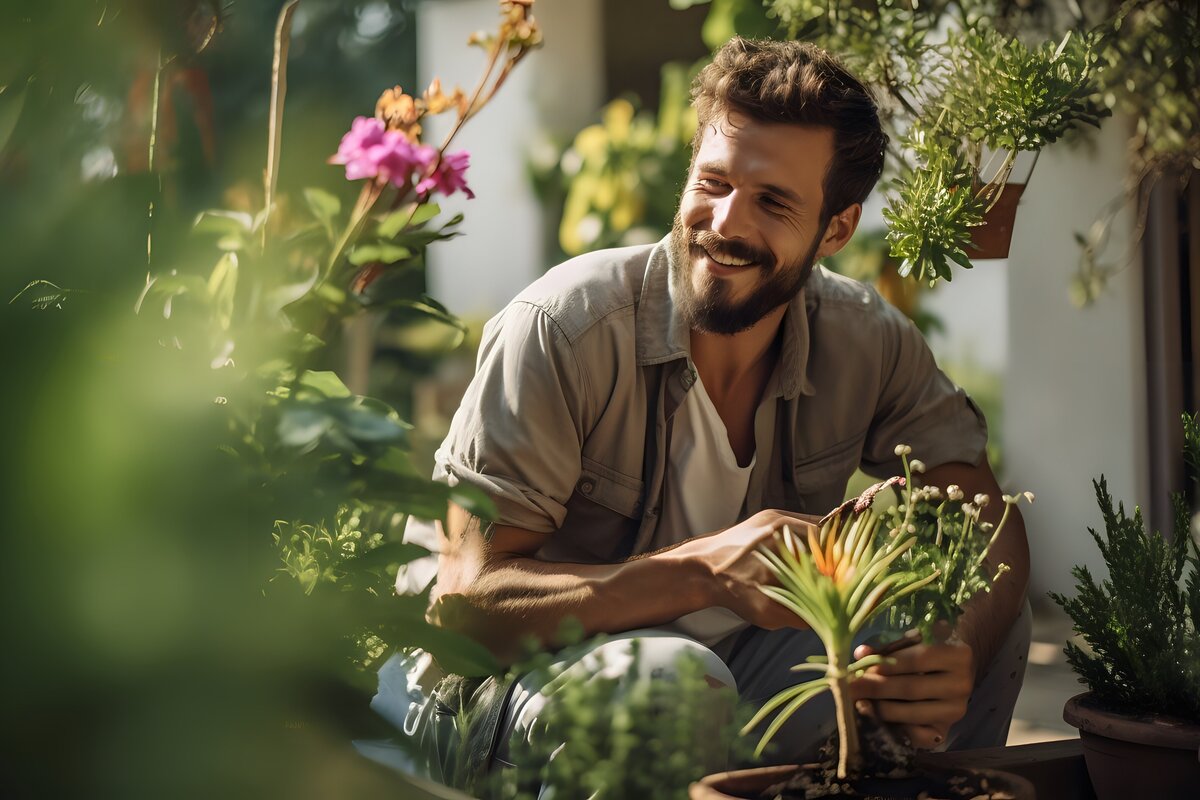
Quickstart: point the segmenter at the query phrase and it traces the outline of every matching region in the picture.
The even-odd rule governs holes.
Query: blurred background
[[[135,312],[150,274],[183,273],[211,259],[212,245],[191,233],[196,214],[213,206],[253,213],[263,202],[273,40],[280,2],[1,0],[0,10],[0,306],[5,377],[4,581],[4,737],[0,747],[6,796],[362,795],[384,791],[419,796],[355,755],[349,739],[389,733],[365,708],[373,680],[369,658],[354,669],[344,606],[276,588],[290,579],[270,536],[285,515],[250,471],[230,467],[221,450],[231,431],[219,408],[241,392],[218,372],[181,366],[171,334]],[[1127,207],[1111,217],[1109,247],[1130,257],[1087,308],[1071,301],[1081,255],[1075,233],[1088,231],[1129,181],[1132,121],[1118,113],[1099,130],[1045,150],[1019,207],[1009,258],[983,262],[932,291],[901,286],[887,261],[881,199],[870,202],[854,243],[831,267],[877,284],[923,327],[941,364],[986,410],[1003,486],[1038,494],[1025,513],[1033,554],[1032,597],[1042,613],[1016,737],[1068,736],[1057,711],[1077,684],[1061,665],[1062,620],[1039,602],[1047,590],[1070,591],[1072,564],[1103,570],[1086,528],[1098,524],[1090,480],[1103,472],[1115,497],[1143,507],[1153,527],[1167,528],[1169,491],[1183,489],[1177,420],[1200,396],[1194,354],[1200,347],[1200,185],[1161,181],[1143,219]],[[471,153],[472,201],[457,195],[443,207],[466,214],[461,236],[430,249],[417,282],[466,323],[465,339],[457,349],[414,350],[403,327],[382,316],[322,357],[356,392],[382,398],[413,424],[413,460],[425,470],[469,379],[481,325],[531,280],[567,256],[597,247],[658,240],[668,228],[687,161],[686,86],[707,46],[710,5],[648,0],[556,0],[535,7],[545,39],[457,142]],[[293,18],[279,180],[280,207],[297,206],[304,187],[319,186],[350,206],[357,190],[328,159],[355,115],[370,115],[383,89],[473,83],[484,58],[465,38],[495,20],[495,0],[302,0]],[[742,19],[742,31],[771,31],[759,12]],[[396,525],[354,520],[364,537]],[[430,141],[449,128],[441,118],[429,121]]]

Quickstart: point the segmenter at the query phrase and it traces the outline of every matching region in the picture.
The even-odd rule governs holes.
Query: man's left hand
[[[960,641],[953,640],[946,643],[918,644],[896,652],[888,657],[888,662],[874,666],[851,684],[851,696],[856,701],[871,701],[874,715],[884,721],[898,725],[918,749],[935,749],[945,742],[951,726],[964,716],[973,687],[975,674],[973,652],[970,646]],[[855,649],[854,658],[859,659],[875,652],[868,644]]]

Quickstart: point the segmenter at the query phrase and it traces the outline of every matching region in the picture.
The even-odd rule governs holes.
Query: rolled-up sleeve
[[[886,304],[882,318],[882,341],[881,392],[863,452],[862,467],[865,472],[880,478],[900,473],[901,464],[894,451],[897,444],[912,446],[912,458],[921,459],[929,469],[952,461],[978,465],[985,458],[987,438],[986,420],[974,402],[939,369],[929,348],[916,326],[900,312]]]
[[[466,483],[486,493],[496,503],[498,523],[546,533],[559,529],[566,515],[565,506],[580,475],[587,400],[583,373],[569,341],[552,318],[542,308],[517,300],[487,324],[478,359],[476,373],[453,420],[449,434],[436,455],[435,477],[451,484]]]

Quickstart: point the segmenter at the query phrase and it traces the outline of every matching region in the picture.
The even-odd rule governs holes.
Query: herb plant
[[[887,657],[876,653],[853,661],[853,641],[869,622],[886,611],[899,629],[917,626],[925,639],[932,639],[934,625],[943,620],[953,626],[967,601],[978,591],[985,591],[1008,568],[1001,564],[994,576],[986,573],[985,560],[990,546],[1003,529],[1012,506],[1028,495],[1004,497],[1005,513],[996,527],[979,520],[979,509],[989,501],[983,494],[966,503],[958,486],[914,488],[911,474],[925,470],[920,461],[908,461],[909,447],[897,446],[906,473],[879,484],[825,516],[818,531],[810,530],[803,539],[785,527],[776,548],[764,547],[758,554],[780,583],[760,590],[802,618],[820,638],[827,654],[792,668],[798,672],[818,672],[818,677],[784,690],[766,703],[742,731],[747,732],[778,710],[757,746],[760,753],[786,720],[808,701],[827,690],[833,693],[838,729],[837,778],[842,779],[860,773],[862,760],[858,723],[849,695],[850,684]],[[902,487],[901,502],[878,511],[876,496],[891,486]]]
[[[1103,535],[1089,528],[1103,557],[1110,577],[1098,582],[1085,565],[1071,570],[1077,582],[1074,598],[1051,592],[1051,597],[1073,618],[1075,630],[1087,643],[1087,650],[1070,641],[1064,649],[1069,663],[1099,700],[1125,713],[1162,713],[1200,722],[1200,551],[1190,534],[1191,518],[1182,495],[1174,496],[1175,524],[1170,537],[1146,531],[1139,507],[1130,518],[1121,502],[1115,508],[1104,477],[1093,482],[1104,525]],[[1200,459],[1200,426],[1197,415],[1184,415],[1185,455],[1195,480]]]

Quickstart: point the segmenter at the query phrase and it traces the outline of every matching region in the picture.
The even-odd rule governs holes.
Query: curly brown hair
[[[887,138],[881,127],[876,104],[869,89],[828,52],[808,42],[747,39],[735,36],[715,53],[713,61],[698,74],[692,86],[692,101],[700,122],[691,146],[694,155],[706,128],[733,110],[760,122],[831,127],[834,133],[834,157],[823,183],[824,200],[821,220],[865,200],[881,175]]]

